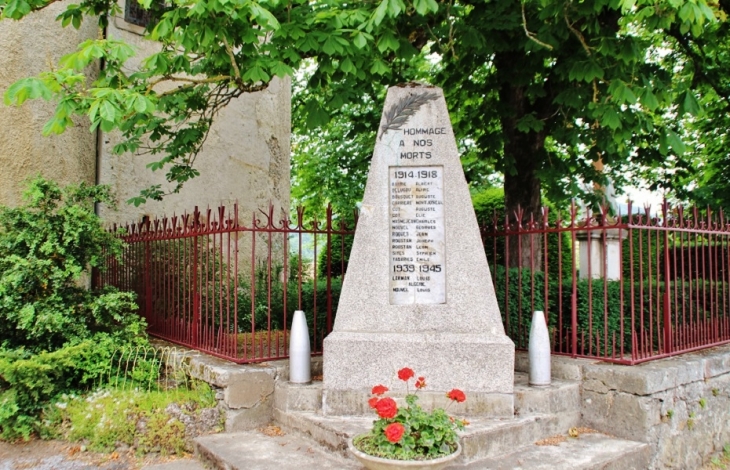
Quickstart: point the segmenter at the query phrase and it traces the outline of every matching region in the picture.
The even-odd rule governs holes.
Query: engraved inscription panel
[[[402,166],[389,168],[390,260],[390,303],[395,305],[418,304],[437,304],[446,303],[445,268],[443,166]]]

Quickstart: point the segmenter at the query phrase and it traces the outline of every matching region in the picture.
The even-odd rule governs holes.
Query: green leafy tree
[[[124,66],[133,51],[127,45],[111,39],[88,41],[51,71],[16,83],[6,93],[6,102],[19,104],[31,97],[55,98],[60,103],[45,132],[62,132],[74,114],[88,114],[94,129],[120,130],[125,139],[115,149],[119,152],[150,152],[161,156],[152,169],[166,168],[171,188],[149,187],[135,203],[150,197],[157,199],[198,173],[194,162],[216,112],[237,96],[265,88],[273,76],[289,76],[309,58],[313,70],[307,82],[308,93],[296,106],[310,127],[323,126],[340,113],[369,120],[367,129],[375,129],[384,85],[420,78],[444,87],[465,160],[479,170],[469,178],[478,183],[492,167],[504,174],[505,200],[509,212],[519,205],[535,218],[543,191],[553,200],[582,192],[583,183],[604,183],[607,173],[620,183],[628,170],[688,168],[685,123],[702,112],[702,95],[725,60],[723,54],[703,53],[717,62],[698,60],[692,48],[713,51],[724,47],[714,43],[728,8],[727,2],[709,3],[705,0],[598,0],[591,2],[538,0],[485,2],[461,0],[391,0],[348,2],[341,0],[271,0],[232,2],[175,0],[169,4],[152,6],[159,20],[149,27],[147,37],[160,42],[162,49],[143,60],[140,69],[130,71]],[[110,0],[86,0],[70,7],[58,17],[63,24],[78,25],[83,15],[98,15],[102,27],[119,6]],[[3,17],[17,19],[47,4],[49,0],[0,0]],[[81,72],[87,65],[102,58],[106,66],[96,81],[88,85]],[[362,167],[363,153],[348,160],[344,152],[335,167]],[[350,129],[325,129],[314,137],[337,135],[360,133],[359,123]],[[364,95],[376,105],[373,112],[358,112]],[[599,173],[592,164],[600,159],[608,171]]]

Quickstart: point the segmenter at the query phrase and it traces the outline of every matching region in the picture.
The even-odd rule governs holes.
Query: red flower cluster
[[[447,397],[450,399],[460,403],[465,401],[466,399],[464,392],[458,389],[452,389],[451,391],[447,393]]]
[[[425,381],[425,377],[420,376],[416,381],[415,386],[417,389],[421,389],[425,387],[426,385]]]
[[[387,392],[389,389],[386,387],[382,385],[377,385],[375,386],[374,386],[371,392],[374,395],[380,396]]]
[[[384,430],[386,438],[392,443],[397,443],[401,438],[405,431],[405,427],[400,423],[390,423]]]
[[[412,369],[406,367],[398,371],[398,377],[399,379],[407,382],[410,378],[414,377],[415,373]]]
[[[377,411],[378,415],[382,418],[390,419],[395,417],[398,410],[396,402],[392,398],[388,397],[380,399],[374,397],[369,400],[369,405]]]

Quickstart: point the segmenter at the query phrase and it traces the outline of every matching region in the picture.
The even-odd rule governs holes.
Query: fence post
[[[664,260],[664,282],[663,303],[664,339],[665,353],[671,354],[673,352],[672,329],[671,319],[670,302],[669,249],[669,242],[668,231],[664,230],[664,248],[663,252]],[[667,212],[666,199],[664,202],[664,226],[667,227]]]
[[[145,307],[144,317],[147,321],[151,323],[151,319],[150,316],[152,312],[152,288],[150,276],[151,263],[150,260],[151,257],[150,242],[148,239],[144,244],[145,248],[145,271],[144,275]]]
[[[200,302],[198,290],[198,237],[193,237],[193,251],[192,270],[191,274],[193,282],[192,290],[193,298],[193,321],[191,326],[192,330],[191,333],[191,340],[194,347],[197,347],[199,343],[199,334],[200,330],[199,326],[200,318]]]

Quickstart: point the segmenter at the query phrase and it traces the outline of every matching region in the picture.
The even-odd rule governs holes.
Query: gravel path
[[[32,440],[28,442],[22,442],[11,444],[0,441],[0,470],[135,470],[160,465],[170,468],[178,467],[182,468],[188,464],[195,464],[189,459],[175,459],[156,457],[137,458],[132,454],[101,454],[89,452],[82,452],[80,446],[59,441]]]

